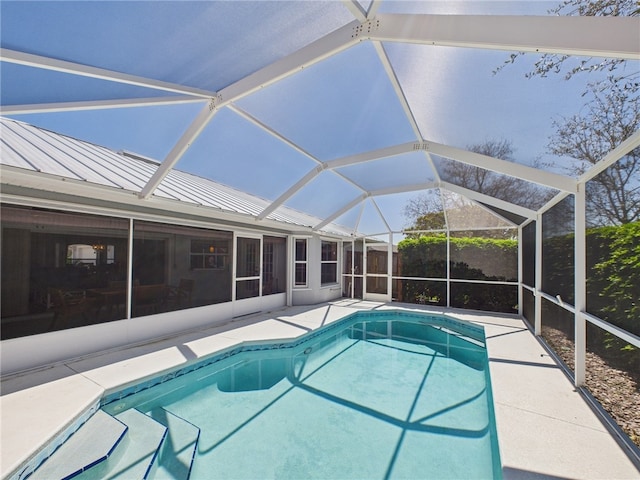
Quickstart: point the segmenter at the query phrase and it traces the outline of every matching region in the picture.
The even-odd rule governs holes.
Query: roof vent
[[[118,153],[124,156],[156,165],[160,165],[162,163],[152,158],[151,158],[135,153],[124,150],[122,150],[118,152]]]

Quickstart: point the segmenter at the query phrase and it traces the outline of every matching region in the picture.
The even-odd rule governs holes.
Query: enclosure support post
[[[355,269],[355,257],[356,241],[354,238],[351,242],[351,256],[350,273],[349,286],[350,284],[349,293],[349,298],[355,298],[355,275],[354,277]]]
[[[450,256],[450,231],[448,227],[446,232],[447,236],[446,249],[446,273],[447,283],[446,281],[447,289],[447,307],[451,307],[451,271],[450,267],[451,263]]]
[[[289,261],[287,262],[288,266],[288,273],[286,281],[286,306],[292,306],[293,286],[295,283],[295,238],[290,234],[287,238],[287,253]]]
[[[536,217],[536,232],[535,253],[535,312],[534,331],[535,335],[540,336],[542,333],[541,329],[542,321],[542,294],[542,265],[543,267],[542,256],[543,233],[542,230],[542,214],[538,213]]]
[[[388,250],[387,261],[387,295],[389,303],[393,300],[393,277],[392,279],[393,271],[393,246],[394,248],[393,239],[393,233],[389,232]]]
[[[126,303],[125,301],[126,309],[126,318],[129,319],[131,318],[132,306],[132,299],[134,279],[133,276],[133,262],[134,234],[134,222],[133,218],[129,218],[129,223],[128,253],[127,266],[127,275],[129,280],[127,284]]]
[[[518,264],[518,277],[517,275],[518,283],[518,315],[523,316],[523,265],[523,256],[522,241],[523,237],[522,232],[522,226],[519,226],[518,229]]]
[[[578,189],[575,195],[575,219],[574,262],[575,305],[575,375],[574,379],[576,388],[585,385],[586,329],[586,319],[584,314],[586,308],[586,206],[585,183],[578,183]]]

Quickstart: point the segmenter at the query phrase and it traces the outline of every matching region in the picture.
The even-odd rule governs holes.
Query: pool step
[[[200,435],[200,429],[194,425],[162,408],[157,408],[148,413],[149,416],[167,428],[167,434],[160,448],[159,459],[149,477],[150,480],[162,480],[166,479],[179,480],[188,480]]]
[[[127,426],[102,410],[98,410],[94,414],[29,477],[32,480],[45,480],[78,478],[77,475],[99,463],[103,463],[112,456],[118,446],[126,435]]]
[[[110,460],[102,462],[85,471],[76,478],[77,480],[102,479],[144,480],[149,478],[157,458],[160,447],[167,433],[167,428],[150,417],[135,409],[128,409],[114,417],[128,427],[127,433],[116,449]]]

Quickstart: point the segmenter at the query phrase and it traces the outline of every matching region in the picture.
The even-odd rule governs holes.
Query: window
[[[295,287],[307,287],[307,239],[295,239]]]
[[[191,269],[223,269],[227,266],[228,258],[228,240],[217,241],[210,239],[191,239],[190,259]]]
[[[133,279],[142,287],[150,285],[165,285],[165,298],[155,302],[160,304],[154,310],[171,311],[216,304],[231,301],[233,282],[231,264],[234,253],[232,232],[156,222],[134,221],[133,262]],[[132,301],[133,305],[132,317],[140,316],[154,312],[153,299],[149,299],[155,288],[136,288],[134,284]]]
[[[57,211],[47,209],[2,205],[0,215],[2,219],[0,281],[0,331],[2,340],[121,319],[126,316],[122,309],[109,311],[99,294],[113,281],[127,281],[129,221],[125,219],[105,216]]]
[[[262,294],[267,295],[285,292],[287,263],[286,260],[286,239],[281,237],[277,237],[263,236],[263,270],[262,274],[263,278]]]
[[[237,252],[236,291],[236,300],[251,298],[259,296],[260,274],[260,251],[261,243],[260,239],[254,238],[237,237]]]
[[[90,245],[82,244],[76,244],[68,245],[67,250],[67,259],[66,261],[68,265],[91,265],[95,266],[103,264],[113,264],[115,260],[115,249],[114,245],[108,245],[98,242]]]
[[[338,247],[337,242],[322,241],[321,246],[321,285],[324,285],[337,283],[337,249]]]
[[[361,238],[356,240],[343,242],[343,266],[342,270],[343,278],[343,296],[350,298],[363,298],[363,260],[364,262],[363,249],[364,242]]]
[[[366,292],[370,293],[386,295],[388,292],[388,285],[387,280],[389,253],[389,244],[374,240],[366,242],[366,268],[367,272],[366,283]]]

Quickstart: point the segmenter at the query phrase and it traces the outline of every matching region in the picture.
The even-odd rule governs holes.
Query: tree
[[[515,177],[502,174],[476,166],[448,159],[443,159],[438,162],[438,170],[441,178],[446,181],[483,194],[535,210],[552,197],[555,192]],[[445,220],[442,202],[439,194],[428,193],[410,199],[404,210],[405,216],[411,223],[411,230],[426,230],[441,229],[445,227]],[[476,153],[508,161],[513,161],[514,150],[510,141],[489,139],[479,144],[468,145],[466,149]]]
[[[640,9],[636,0],[565,0],[557,6],[549,10],[549,14],[560,15],[601,16],[636,16],[640,14]],[[565,78],[569,79],[574,75],[580,73],[599,71],[603,72],[616,70],[620,66],[625,64],[626,60],[613,58],[605,59],[591,57],[569,66],[565,73]],[[535,65],[535,69],[530,75],[545,76],[550,73],[559,73],[565,67],[570,56],[553,54],[544,54]],[[624,84],[626,88],[636,91],[639,87],[637,71],[631,75],[618,77],[618,81],[625,79]]]
[[[501,176],[489,170],[483,169],[479,167],[454,161],[448,161],[442,165],[441,177],[446,180],[476,191],[493,196],[500,193],[504,187],[511,188],[511,177]],[[484,143],[466,146],[466,149],[473,152],[491,157],[509,161],[513,161],[513,148],[511,142],[504,140],[486,140]]]
[[[580,113],[568,118],[561,118],[553,121],[556,132],[550,136],[547,148],[549,153],[569,158],[564,171],[571,176],[579,177],[640,128],[639,108],[640,72],[635,68],[627,68],[627,60],[616,58],[589,58],[578,60],[568,55],[543,54],[525,77],[546,77],[551,74],[563,74],[567,80],[575,75],[592,72],[609,73],[591,82],[583,95],[587,99]],[[622,224],[640,219],[640,151],[636,148],[587,184],[588,208],[588,219],[591,225]],[[640,16],[640,8],[636,0],[565,0],[548,12],[559,15],[604,16]],[[523,54],[513,54],[495,71],[500,71]]]
[[[441,173],[442,179],[480,193],[535,210],[552,197],[553,192],[545,191],[544,188],[521,179],[452,160],[442,164]],[[468,145],[466,149],[472,152],[499,159],[514,162],[514,149],[510,141],[489,139],[479,144]]]
[[[574,159],[565,169],[568,174],[579,176],[597,163],[624,140],[640,129],[640,98],[611,76],[607,84],[599,83],[590,86],[592,98],[585,106],[580,114],[554,121],[556,132],[550,139],[548,146],[550,152],[557,155]],[[592,226],[626,224],[640,219],[640,149],[635,149],[587,183],[588,218]]]
[[[404,215],[411,224],[408,230],[414,230],[427,231],[444,229],[446,226],[442,202],[438,190],[429,190],[409,200],[404,209]]]
[[[613,72],[626,63],[625,59],[609,58],[595,58],[591,57],[575,61],[568,55],[546,53],[542,55],[535,63],[533,69],[524,76],[527,78],[538,77],[546,77],[550,74],[558,74],[562,73],[567,80],[578,74],[597,71],[602,72]],[[551,15],[606,16],[640,16],[640,8],[636,0],[565,0],[547,12]],[[621,75],[616,79],[622,82],[626,89],[633,91],[640,89],[640,74],[636,70],[630,74]],[[514,63],[524,52],[511,54],[504,63],[493,72],[498,73],[508,65]]]

